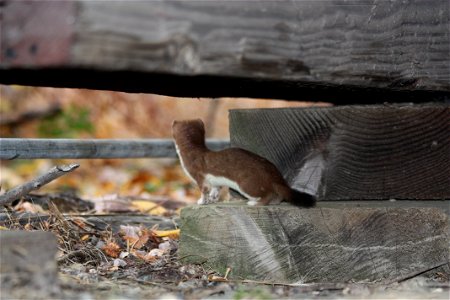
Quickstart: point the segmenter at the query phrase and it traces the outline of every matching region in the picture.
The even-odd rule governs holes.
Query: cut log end
[[[188,207],[182,210],[181,219],[181,238],[179,254],[185,262],[204,263],[223,274],[227,268],[231,268],[230,278],[260,280],[271,282],[293,283],[316,282],[339,282],[362,281],[369,282],[390,281],[448,262],[449,227],[447,214],[438,208],[408,207],[404,208],[392,207],[356,207],[338,208],[322,207],[303,209],[288,205],[257,207],[235,204],[219,204],[213,205]],[[443,271],[449,273],[448,263]]]

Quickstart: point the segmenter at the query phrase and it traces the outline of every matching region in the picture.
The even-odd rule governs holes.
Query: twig
[[[143,280],[136,278],[129,278],[137,282],[142,284],[151,285],[159,287],[163,289],[174,291],[179,291],[182,289],[179,287],[167,285],[170,284],[179,284],[176,282],[167,281],[163,283],[154,282]]]
[[[10,203],[16,200],[34,190],[38,189],[44,185],[56,179],[61,176],[74,170],[79,167],[79,164],[72,164],[68,165],[55,166],[46,173],[24,184],[14,188],[10,190],[4,194],[0,196],[0,205],[5,205]]]
[[[70,260],[73,258],[77,257],[81,258],[81,259],[86,257],[88,255],[84,249],[80,249],[82,250],[76,250],[68,253],[62,256],[57,258],[57,264],[61,264],[67,262],[65,261]]]
[[[33,110],[15,114],[1,114],[0,122],[0,126],[16,126],[23,123],[32,121],[36,119],[40,119],[50,117],[55,115],[62,111],[60,104],[55,104],[50,106],[43,109]]]

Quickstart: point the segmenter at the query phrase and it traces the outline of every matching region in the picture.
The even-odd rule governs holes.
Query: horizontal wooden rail
[[[176,157],[176,150],[172,139],[137,139],[133,140],[127,139],[86,139],[82,140],[78,139],[32,139],[10,138],[0,138],[0,159],[37,159],[41,158],[68,159],[101,158],[153,158]],[[219,150],[229,147],[229,140],[207,140],[207,146],[213,150]]]

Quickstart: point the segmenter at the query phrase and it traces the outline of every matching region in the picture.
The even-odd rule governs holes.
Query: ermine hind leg
[[[213,187],[212,187],[209,193],[209,203],[215,203],[219,201],[220,195],[221,187],[215,186]]]
[[[210,185],[204,184],[202,188],[202,193],[201,197],[197,202],[198,204],[203,205],[211,203],[215,203],[219,201],[220,193],[220,187],[211,187]]]
[[[247,204],[247,205],[252,206],[260,205],[259,202],[262,199],[260,198],[249,198]]]
[[[279,196],[275,194],[271,194],[262,198],[258,203],[258,205],[273,205],[280,204],[280,203],[282,200],[283,199]]]

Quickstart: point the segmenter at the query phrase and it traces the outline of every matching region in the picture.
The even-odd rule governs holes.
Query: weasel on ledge
[[[176,148],[183,170],[201,189],[202,195],[197,204],[205,204],[217,202],[219,198],[220,187],[226,187],[235,190],[247,198],[249,205],[260,205],[277,204],[284,200],[293,204],[307,207],[314,206],[315,200],[313,196],[291,189],[287,184],[278,169],[268,160],[255,154],[240,148],[231,148],[219,151],[210,151],[205,144],[205,129],[202,119],[173,121],[172,130]]]

